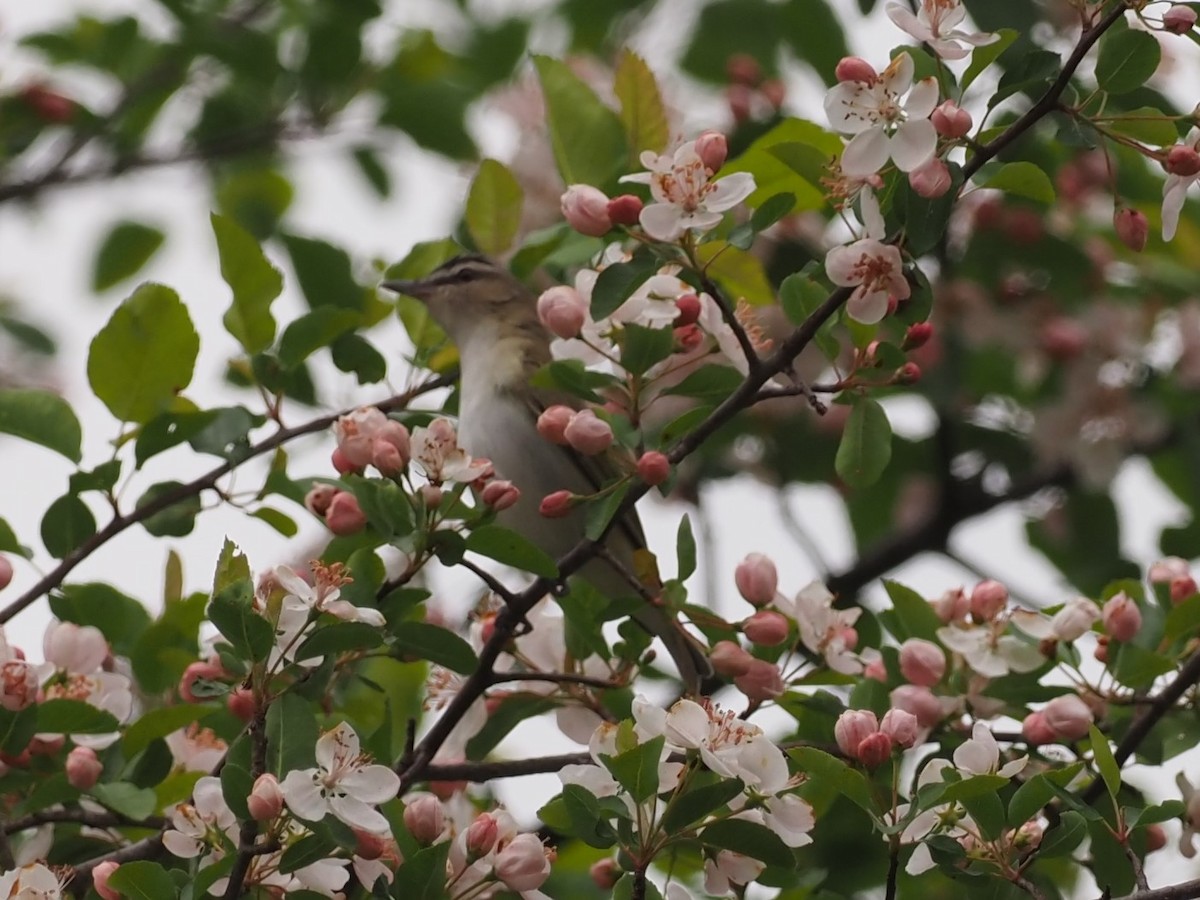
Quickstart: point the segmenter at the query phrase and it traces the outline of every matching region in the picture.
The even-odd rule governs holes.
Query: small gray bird
[[[602,456],[585,457],[570,448],[550,443],[536,431],[537,418],[550,404],[579,405],[569,397],[529,385],[530,377],[551,360],[549,331],[538,320],[534,293],[505,269],[483,257],[472,255],[453,258],[420,281],[384,281],[383,288],[420,300],[456,344],[461,362],[459,442],[470,455],[491,459],[499,477],[511,480],[522,493],[518,503],[498,515],[499,523],[516,531],[556,559],[571,550],[584,535],[586,509],[576,505],[566,517],[548,519],[539,512],[541,498],[561,489],[589,495],[614,479],[617,469]],[[664,642],[688,689],[694,691],[713,670],[701,645],[661,608],[647,603],[633,615],[637,622]],[[644,533],[633,511],[614,525],[604,545],[627,573],[635,570],[634,551],[645,546]],[[636,593],[626,577],[607,560],[596,558],[581,569],[580,575],[612,600]]]

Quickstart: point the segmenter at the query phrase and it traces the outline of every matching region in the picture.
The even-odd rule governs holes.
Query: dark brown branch
[[[561,771],[565,766],[587,764],[593,761],[587,752],[574,753],[526,759],[483,762],[469,762],[450,764],[435,764],[425,767],[424,778],[430,781],[466,781],[482,783],[495,779],[551,773]]]
[[[573,684],[601,689],[606,689],[621,686],[621,683],[605,679],[568,673],[528,672],[504,672],[493,674],[491,683],[496,684],[529,681],[559,684]]]
[[[152,500],[127,513],[117,515],[102,529],[86,540],[61,560],[59,564],[19,597],[0,610],[0,624],[6,623],[42,596],[60,585],[70,572],[99,548],[129,528],[186,499],[215,488],[218,481],[247,461],[270,452],[298,437],[326,430],[341,416],[352,410],[343,411],[319,417],[301,425],[280,430],[251,447],[247,453],[235,461],[227,461],[192,481],[158,495]],[[453,377],[444,375],[435,377],[412,389],[375,405],[383,411],[405,408],[416,397],[453,383]]]
[[[1195,900],[1200,897],[1200,878],[1166,887],[1144,891],[1140,890],[1121,899],[1122,900]]]
[[[77,809],[47,809],[23,817],[5,822],[2,827],[4,834],[13,834],[29,828],[34,828],[46,823],[73,823],[97,828],[130,827],[161,829],[166,821],[161,817],[156,816],[145,819],[134,819],[115,812]]]

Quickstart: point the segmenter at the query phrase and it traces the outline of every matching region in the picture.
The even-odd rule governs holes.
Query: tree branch
[[[99,548],[129,528],[184,500],[214,488],[219,480],[249,460],[273,451],[293,439],[327,429],[341,416],[353,411],[349,409],[320,417],[301,425],[280,430],[251,447],[245,456],[235,461],[227,461],[192,481],[158,495],[152,500],[127,513],[117,515],[102,529],[91,536],[63,558],[60,563],[20,596],[0,610],[0,625],[7,622],[49,591],[59,586],[71,571]],[[375,405],[385,411],[405,408],[416,397],[453,383],[453,376],[443,375],[435,377],[408,391]]]
[[[593,761],[587,751],[576,753],[525,759],[484,762],[468,762],[449,764],[433,764],[426,767],[424,774],[425,779],[431,781],[457,781],[486,782],[494,779],[516,777],[557,772],[566,766],[587,764]]]

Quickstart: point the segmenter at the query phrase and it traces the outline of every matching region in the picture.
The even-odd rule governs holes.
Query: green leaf
[[[387,360],[371,343],[357,333],[347,332],[339,336],[330,346],[332,360],[340,371],[355,374],[359,384],[372,384],[380,382],[386,377],[387,367]]]
[[[143,267],[161,246],[164,240],[164,233],[157,228],[134,222],[120,222],[111,229],[98,249],[93,270],[92,289],[96,292],[104,291],[117,283],[134,275]]]
[[[1104,127],[1114,132],[1150,145],[1164,146],[1174,144],[1178,139],[1178,133],[1175,123],[1157,108],[1147,106],[1127,111],[1113,112],[1110,117],[1104,117],[1102,121]]]
[[[365,313],[364,303],[368,295],[374,298],[374,291],[367,291],[354,279],[351,259],[345,250],[322,241],[289,234],[284,236],[284,241],[302,291],[310,307],[314,309],[325,306],[339,307]]]
[[[658,86],[653,73],[642,58],[628,49],[623,49],[614,75],[614,92],[621,104],[620,115],[632,161],[636,161],[642,151],[661,152],[666,146],[669,139],[669,126]]]
[[[391,175],[372,146],[363,145],[353,149],[352,156],[364,178],[380,198],[387,199],[391,194],[392,184]]]
[[[192,493],[184,496],[165,508],[147,518],[141,523],[148,533],[157,537],[185,537],[193,531],[195,524],[195,517],[201,512],[202,506],[199,494]],[[136,507],[140,508],[162,496],[174,492],[183,487],[182,483],[174,481],[156,483],[148,488],[137,501]]]
[[[249,582],[251,574],[247,558],[237,547],[233,542],[226,538],[223,544],[215,570],[211,592],[215,595],[228,587],[242,581]]]
[[[193,703],[150,710],[126,728],[121,741],[121,748],[128,759],[134,757],[152,742],[222,709],[218,703],[193,704]]]
[[[101,464],[91,471],[80,470],[72,474],[69,478],[69,489],[71,493],[79,494],[89,491],[96,491],[104,494],[114,488],[121,472],[122,464],[120,459],[113,459]]]
[[[982,836],[990,840],[995,840],[1001,835],[1005,827],[1005,810],[998,793],[994,791],[988,791],[962,800],[962,805],[975,821],[981,831]]]
[[[721,778],[714,783],[690,790],[673,798],[662,820],[662,829],[666,834],[676,833],[724,807],[734,798],[741,794],[745,787],[740,780]]]
[[[615,263],[605,267],[600,273],[593,288],[590,305],[592,318],[597,321],[606,318],[616,311],[658,268],[658,261],[648,253],[634,254],[632,259],[626,262]]]
[[[111,714],[83,701],[70,699],[49,699],[37,705],[37,727],[39,732],[59,734],[107,734],[117,731],[120,726],[116,717]]]
[[[252,791],[255,778],[246,766],[227,758],[219,773],[223,796],[227,805],[235,815],[245,818],[249,817],[248,804],[247,799]]]
[[[1051,204],[1055,199],[1055,191],[1049,178],[1041,168],[1031,162],[1014,162],[1004,164],[981,187],[997,189],[1028,198],[1040,203]]]
[[[1164,627],[1164,639],[1172,642],[1180,638],[1191,634],[1200,628],[1200,594],[1195,594],[1170,609],[1166,616]]]
[[[533,56],[546,105],[546,117],[551,145],[559,172],[566,184],[584,183],[603,188],[614,179],[628,158],[623,126],[617,115],[600,101],[593,91],[561,61],[545,56]]]
[[[873,798],[871,786],[862,772],[852,768],[840,759],[819,749],[808,747],[790,749],[787,754],[795,759],[801,770],[808,774],[809,778],[836,787],[837,792],[867,812],[873,814],[876,810],[876,804]]]
[[[621,366],[634,375],[642,375],[655,365],[668,357],[674,348],[675,340],[673,331],[669,328],[650,328],[631,323],[622,328],[620,340],[621,348]]]
[[[37,732],[37,706],[30,706],[15,712],[0,707],[0,751],[14,755],[21,754]]]
[[[232,304],[222,319],[226,330],[251,354],[266,350],[275,338],[276,324],[270,312],[270,304],[281,293],[283,285],[282,275],[267,259],[257,241],[233,220],[214,213],[211,220],[220,259],[221,275],[233,293]]]
[[[850,487],[860,489],[870,486],[882,475],[891,458],[892,431],[886,413],[876,400],[860,396],[851,409],[836,456],[835,465],[838,476]]]
[[[294,537],[298,532],[299,528],[295,520],[281,511],[270,507],[263,506],[253,511],[250,515],[264,522],[277,532],[286,537]]]
[[[278,352],[279,360],[286,369],[293,369],[303,363],[312,353],[330,344],[340,336],[360,325],[362,318],[361,314],[353,310],[331,306],[320,306],[290,323],[284,331],[280,339]]]
[[[1008,48],[1018,38],[1018,32],[1011,28],[1002,28],[997,32],[999,39],[991,44],[976,48],[972,51],[971,60],[963,75],[961,83],[961,92],[965,93],[970,84]]]
[[[44,390],[8,388],[0,390],[0,432],[16,436],[51,449],[76,463],[80,462],[82,434],[80,424],[71,406],[57,394]]]
[[[659,763],[665,740],[661,735],[614,756],[601,755],[602,761],[613,777],[631,796],[635,803],[643,803],[660,792]]]
[[[310,834],[287,847],[279,861],[278,871],[285,874],[321,861],[331,856],[337,848],[337,843],[327,836],[314,833]],[[289,896],[293,893],[289,891]]]
[[[1077,848],[1087,834],[1087,825],[1082,815],[1075,811],[1069,810],[1062,813],[1057,827],[1052,829],[1048,830],[1038,850],[1038,856],[1042,858],[1051,858],[1068,854]]]
[[[108,885],[129,900],[169,900],[178,896],[179,892],[167,871],[160,864],[142,860],[122,863],[109,877]]]
[[[212,623],[230,643],[238,655],[256,662],[267,659],[276,637],[272,625],[251,607],[252,590],[248,581],[235,583],[215,594],[208,607],[207,613]]]
[[[794,854],[774,831],[760,824],[740,819],[727,819],[707,826],[699,835],[701,842],[707,846],[734,851],[761,861],[768,865],[790,868],[795,864]]]
[[[775,304],[775,293],[767,277],[761,261],[758,257],[723,241],[710,241],[697,248],[697,257],[708,276],[717,282],[726,294],[732,307],[740,298],[755,306],[766,306]]]
[[[549,578],[557,577],[558,571],[555,560],[541,549],[513,530],[496,525],[483,525],[473,530],[466,540],[466,549],[509,566]]]
[[[23,548],[9,524],[4,519],[0,518],[0,552],[5,552],[12,553],[23,556],[28,556],[27,551]]]
[[[695,572],[697,565],[697,548],[690,522],[690,517],[685,514],[681,519],[678,527],[676,544],[677,562],[677,579],[684,582]]]
[[[692,372],[679,383],[663,390],[664,394],[689,397],[716,404],[728,397],[742,382],[742,377],[736,369],[725,365],[704,365]]]
[[[268,769],[282,778],[288,772],[312,767],[315,757],[315,745],[319,737],[319,728],[310,703],[294,693],[286,693],[269,707],[266,718],[267,760]]]
[[[47,510],[41,522],[41,535],[43,543],[50,554],[60,559],[68,555],[96,533],[96,523],[95,518],[88,506],[78,497],[73,494],[67,494],[54,501]]]
[[[1103,779],[1109,794],[1115,800],[1121,787],[1121,779],[1120,768],[1116,761],[1107,737],[1094,724],[1089,727],[1089,735],[1093,756],[1093,760]]]
[[[1110,661],[1109,670],[1118,681],[1131,688],[1145,688],[1150,686],[1157,677],[1175,671],[1176,666],[1173,660],[1137,645],[1129,643],[1120,643],[1114,659]]]
[[[755,233],[763,231],[791,212],[796,205],[796,198],[794,194],[789,192],[780,192],[769,197],[754,210],[749,223]]]
[[[592,540],[599,540],[605,533],[624,500],[630,488],[630,482],[626,481],[599,499],[592,501],[588,504],[585,524],[585,535]]]
[[[297,661],[354,651],[374,649],[383,643],[383,636],[379,628],[362,622],[343,621],[318,627],[300,646],[295,655]]]
[[[1126,28],[1108,33],[1101,40],[1095,68],[1095,74],[1099,87],[1110,94],[1128,93],[1144,86],[1157,69],[1161,60],[1161,47],[1158,40],[1147,32]]]
[[[519,227],[522,211],[523,192],[516,178],[505,165],[491,158],[482,161],[470,188],[466,203],[465,218],[467,229],[476,246],[484,253],[497,257],[511,247]]]
[[[561,797],[563,809],[566,813],[569,824],[569,832],[590,846],[600,849],[611,847],[617,838],[617,834],[606,818],[597,798],[580,785],[570,784],[564,786]]]
[[[942,623],[930,603],[913,590],[897,582],[884,579],[883,584],[892,602],[892,607],[900,623],[902,633],[893,634],[900,641],[913,637],[919,638],[932,642],[937,642],[936,631],[942,627]]]
[[[95,785],[90,792],[94,798],[109,809],[134,819],[144,819],[153,814],[157,807],[157,800],[154,791],[147,788],[140,788],[133,784],[122,782],[102,782]]]
[[[422,622],[403,622],[396,626],[393,631],[397,651],[402,655],[407,655],[432,662],[461,674],[470,674],[475,670],[478,661],[474,649],[458,635],[442,627]]]
[[[115,312],[90,345],[87,369],[89,381],[96,396],[101,399],[116,418],[128,422],[146,423],[164,409],[191,381],[199,347],[199,338],[186,308],[174,291],[162,285],[148,283],[139,287]]]

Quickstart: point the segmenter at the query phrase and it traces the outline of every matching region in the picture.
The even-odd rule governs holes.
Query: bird
[[[530,378],[551,360],[551,334],[538,318],[535,292],[505,268],[484,256],[471,254],[453,257],[421,280],[384,280],[382,288],[419,300],[457,346],[460,358],[459,443],[469,455],[490,459],[499,477],[512,481],[522,494],[515,505],[498,513],[498,523],[518,533],[558,560],[584,538],[586,508],[576,504],[564,517],[550,518],[539,512],[540,499],[560,489],[588,496],[614,480],[619,469],[605,456],[584,456],[570,447],[549,443],[537,430],[537,418],[550,405],[563,404],[579,408],[579,402],[565,394],[530,385]],[[631,510],[615,523],[604,543],[607,553],[588,562],[577,574],[610,599],[621,599],[635,593],[627,573],[635,572],[635,552],[647,546],[637,511]],[[685,687],[694,692],[713,671],[703,646],[664,608],[645,601],[631,615],[646,631],[662,640],[675,663]]]

